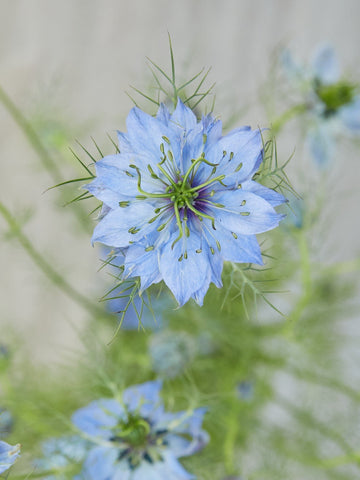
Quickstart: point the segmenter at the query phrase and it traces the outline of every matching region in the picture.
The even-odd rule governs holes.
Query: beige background
[[[326,41],[334,44],[345,68],[359,75],[360,5],[359,0],[261,0],[184,0],[180,1],[148,0],[0,0],[0,83],[30,119],[42,115],[49,119],[58,119],[69,133],[70,144],[75,136],[88,145],[90,134],[101,142],[105,133],[124,128],[124,120],[131,104],[124,92],[130,83],[144,87],[145,57],[149,56],[163,66],[169,66],[167,32],[171,33],[178,67],[188,68],[191,73],[204,65],[213,67],[211,78],[218,83],[217,90],[230,92],[232,102],[240,107],[255,99],[260,85],[266,80],[271,62],[271,54],[280,43],[289,44],[299,57],[307,58],[316,44]],[[74,232],[74,220],[69,210],[58,208],[56,193],[42,193],[52,182],[48,175],[44,173],[36,156],[5,110],[0,106],[1,201],[14,211],[21,212],[31,206],[34,212],[24,229],[36,245],[79,290],[95,298],[103,290],[97,286],[98,255],[85,235]],[[60,359],[63,353],[77,345],[77,336],[73,327],[81,328],[87,316],[68,298],[52,287],[15,242],[2,242],[0,256],[1,267],[0,290],[0,341],[10,335],[6,325],[11,324],[18,339],[25,338],[36,359]],[[349,259],[358,253],[359,154],[348,145],[342,149],[333,174],[336,188],[330,213],[330,232],[326,239],[335,258]],[[248,110],[244,120],[254,126],[267,124],[263,108],[256,107]],[[286,156],[292,151],[293,140],[285,139],[281,152]],[[5,222],[0,218],[1,236],[6,230]]]

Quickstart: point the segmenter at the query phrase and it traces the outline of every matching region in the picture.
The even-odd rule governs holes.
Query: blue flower
[[[122,401],[111,399],[101,399],[93,402],[75,412],[72,419],[76,427],[85,434],[88,439],[93,442],[93,447],[90,451],[84,463],[82,472],[78,479],[95,480],[113,480],[117,479],[128,480],[185,480],[195,478],[188,473],[177,460],[180,457],[191,455],[201,449],[208,441],[208,435],[201,427],[205,411],[202,407],[192,411],[172,413],[166,412],[160,400],[159,394],[162,385],[160,381],[153,381],[130,387],[123,392]]]
[[[42,446],[43,457],[35,460],[34,464],[36,468],[42,471],[52,471],[55,473],[42,477],[44,480],[67,480],[68,476],[66,471],[70,464],[78,464],[83,462],[91,446],[90,442],[76,435],[69,435],[56,438],[51,438],[45,441]]]
[[[224,261],[262,263],[260,248],[255,235],[276,227],[282,217],[272,208],[284,202],[285,197],[251,180],[263,159],[261,132],[247,127],[239,128],[222,137],[222,122],[209,115],[198,122],[193,112],[179,100],[173,114],[162,104],[155,118],[136,108],[131,109],[127,119],[127,134],[118,132],[120,154],[105,157],[96,163],[96,179],[86,186],[87,190],[104,203],[102,217],[95,229],[92,240],[120,249],[124,256],[123,278],[141,277],[141,291],[163,280],[181,306],[193,297],[200,306],[211,282],[221,288],[221,274]]]
[[[14,446],[12,446],[3,441],[0,441],[0,474],[4,472],[10,468],[12,466],[19,455],[20,451],[20,444],[18,444]]]
[[[320,166],[326,166],[334,155],[337,136],[360,133],[360,96],[356,85],[341,77],[339,65],[334,49],[329,44],[317,48],[313,56],[310,66],[301,66],[295,63],[287,50],[283,55],[283,64],[290,80],[296,84],[306,94],[307,111],[309,115],[307,119],[307,127],[308,131],[307,142],[315,162]]]
[[[0,438],[3,438],[10,434],[11,431],[13,427],[14,421],[13,417],[10,411],[1,407],[0,408]]]
[[[163,330],[152,335],[149,341],[149,351],[152,361],[153,370],[162,378],[173,378],[181,374],[192,361],[196,354],[196,342],[194,338],[186,332],[167,330]]]

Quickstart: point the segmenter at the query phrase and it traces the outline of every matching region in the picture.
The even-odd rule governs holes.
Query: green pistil
[[[322,85],[319,81],[315,88],[316,93],[322,102],[325,104],[327,113],[334,112],[344,105],[351,103],[354,98],[356,86],[345,81],[341,81],[335,84],[327,85]]]
[[[144,191],[141,185],[142,180],[140,169],[134,165],[130,165],[130,168],[134,168],[138,174],[137,186],[140,194],[135,198],[140,199],[168,199],[169,203],[161,207],[155,208],[155,216],[150,219],[148,223],[153,223],[164,214],[166,210],[173,208],[173,215],[165,222],[157,227],[157,231],[161,232],[175,216],[179,232],[178,236],[172,244],[172,248],[181,238],[190,236],[190,230],[187,224],[187,212],[190,211],[194,213],[200,222],[205,218],[210,220],[215,231],[215,218],[201,211],[196,208],[194,202],[200,195],[199,191],[217,182],[225,186],[221,181],[225,178],[224,174],[212,178],[216,171],[218,165],[207,161],[203,152],[198,159],[192,161],[192,163],[182,179],[173,159],[173,155],[169,149],[166,154],[164,144],[160,144],[160,150],[163,155],[162,160],[156,165],[169,183],[168,184],[154,172],[153,168],[149,164],[147,167],[151,177],[156,180],[160,180],[166,187],[164,193],[152,193]],[[210,175],[202,184],[192,187],[191,185],[197,170],[203,162],[207,165],[213,167]],[[219,209],[225,206],[208,200],[214,195],[215,191],[213,190],[200,200]],[[139,231],[135,226],[128,231],[134,234]],[[183,254],[180,261],[187,258],[187,254]],[[163,136],[164,141],[169,144],[169,140]],[[164,164],[167,159],[166,170]],[[173,178],[169,172],[174,173]]]
[[[121,423],[117,427],[114,432],[114,439],[118,439],[128,444],[133,447],[139,447],[147,445],[147,439],[150,432],[150,427],[149,423],[145,420],[141,418],[135,416],[129,415],[127,422]]]

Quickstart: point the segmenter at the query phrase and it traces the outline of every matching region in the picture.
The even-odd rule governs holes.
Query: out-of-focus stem
[[[93,315],[107,316],[106,312],[92,302],[86,297],[79,292],[62,277],[43,257],[34,247],[29,239],[25,236],[16,220],[5,206],[0,201],[0,213],[6,221],[11,230],[11,232],[18,240],[24,249],[39,269],[43,271],[43,272],[52,283],[60,289],[73,300]]]

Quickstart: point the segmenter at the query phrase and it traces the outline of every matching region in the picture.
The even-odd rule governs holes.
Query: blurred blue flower
[[[196,354],[196,342],[194,338],[186,332],[179,331],[163,330],[152,335],[149,341],[149,350],[152,361],[153,370],[162,378],[173,378],[181,374],[194,358]]]
[[[0,474],[4,472],[10,468],[12,466],[19,455],[20,451],[20,444],[18,444],[14,446],[12,446],[3,441],[0,441]]]
[[[83,462],[91,446],[90,442],[76,435],[72,435],[70,436],[64,436],[57,438],[51,438],[45,441],[42,445],[42,449],[43,457],[35,460],[34,464],[36,468],[42,471],[53,471],[53,474],[44,476],[42,480],[67,480],[68,476],[65,469],[71,464],[78,464]]]
[[[4,438],[9,435],[13,427],[14,421],[13,417],[10,411],[4,408],[0,408],[0,438]]]
[[[151,295],[150,301],[146,294],[143,299],[139,294],[136,295],[130,305],[128,305],[129,297],[121,286],[115,289],[112,289],[108,300],[106,300],[106,307],[109,312],[116,314],[120,317],[126,309],[126,312],[122,321],[121,328],[127,330],[134,330],[139,328],[141,321],[141,326],[147,329],[156,330],[162,328],[164,324],[163,312],[170,307],[169,302],[162,291],[157,295]],[[115,275],[119,275],[119,270],[122,266],[124,261],[124,257],[120,251],[116,253],[105,246],[102,250],[108,257],[107,263],[112,269]]]
[[[252,178],[263,159],[261,132],[247,127],[239,128],[222,137],[222,123],[208,114],[199,123],[194,113],[179,100],[175,111],[171,114],[166,105],[161,105],[155,118],[136,108],[131,109],[127,119],[128,134],[118,132],[120,154],[105,157],[96,163],[96,179],[86,186],[87,190],[104,203],[101,219],[94,231],[92,240],[121,250],[124,257],[123,278],[141,277],[141,291],[163,280],[181,306],[193,297],[200,306],[211,282],[221,288],[221,274],[224,261],[262,263],[260,248],[255,235],[276,227],[282,217],[272,208],[286,201],[283,196],[255,182]]]
[[[254,381],[244,380],[240,382],[239,382],[236,388],[237,392],[238,395],[241,400],[249,401],[253,399],[254,393]]]
[[[334,155],[337,136],[351,134],[360,134],[360,98],[358,86],[341,77],[339,63],[334,50],[331,46],[325,45],[317,48],[309,66],[301,66],[294,61],[288,51],[283,52],[282,59],[284,68],[291,82],[306,94],[307,111],[309,115],[307,119],[307,142],[315,162],[322,167],[326,166]]]
[[[122,400],[108,399],[100,399],[76,411],[72,418],[73,424],[94,443],[84,463],[82,472],[78,480],[113,480],[117,479],[132,480],[187,480],[195,477],[188,473],[177,460],[180,457],[191,455],[203,448],[208,441],[208,435],[201,427],[205,410],[201,408],[185,412],[169,413],[165,411],[159,396],[162,385],[161,381],[153,381],[130,387],[123,392]]]

